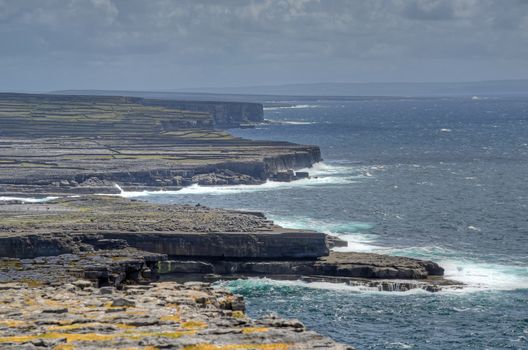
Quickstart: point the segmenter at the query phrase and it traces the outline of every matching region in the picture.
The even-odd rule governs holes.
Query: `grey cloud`
[[[172,88],[202,85],[251,85],[261,83],[360,80],[367,81],[404,80],[478,79],[527,77],[528,45],[528,1],[522,0],[357,0],[131,0],[0,0],[0,89],[8,89],[12,86],[28,89],[79,87],[150,88]]]
[[[413,19],[436,20],[444,20],[451,19],[455,18],[456,12],[452,2],[448,1],[440,0],[426,0],[422,1],[408,1],[405,5],[402,12],[406,17]]]

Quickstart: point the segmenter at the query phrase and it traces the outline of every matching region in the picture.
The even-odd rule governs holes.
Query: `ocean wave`
[[[451,265],[443,263],[446,270],[445,278],[462,282],[466,285],[464,288],[444,286],[443,289],[435,294],[459,294],[480,292],[487,291],[501,291],[523,289],[528,289],[528,279],[526,268],[485,264],[466,264],[461,267],[460,263],[456,264],[456,272],[454,275],[450,268]],[[420,288],[417,288],[402,292],[394,291],[381,291],[376,287],[371,287],[363,285],[349,285],[345,283],[325,282],[310,282],[299,280],[276,280],[264,277],[265,278],[251,278],[217,282],[218,285],[229,288],[236,293],[246,294],[252,294],[257,293],[268,294],[270,290],[282,292],[290,294],[301,289],[319,289],[349,293],[376,293],[388,295],[405,295],[421,293],[428,294],[430,293]]]
[[[251,192],[257,192],[279,190],[302,187],[306,188],[318,186],[322,186],[350,184],[357,182],[357,178],[351,177],[333,177],[304,179],[291,182],[284,182],[268,181],[262,184],[252,185],[233,185],[211,186],[205,186],[194,184],[176,191],[166,191],[162,190],[156,191],[127,191],[123,190],[118,194],[98,194],[100,195],[121,196],[119,197],[130,198],[150,196],[169,195],[228,195]]]
[[[318,186],[341,185],[354,183],[357,182],[360,177],[356,176],[344,176],[340,177],[314,177],[307,179],[303,179],[290,182],[286,182],[268,181],[262,184],[254,185],[236,185],[214,186],[202,186],[195,184],[177,191],[178,194],[194,195],[192,194],[201,195],[205,194],[214,195],[223,195],[236,194],[246,192],[255,192],[279,190],[297,188],[301,187],[306,188]]]
[[[270,215],[270,218],[276,223],[286,228],[308,229],[326,233],[339,237],[348,243],[348,247],[335,247],[333,251],[344,252],[369,252],[388,255],[409,257],[418,259],[431,260],[437,263],[445,269],[445,278],[465,283],[466,287],[462,289],[444,289],[449,292],[469,292],[487,290],[505,290],[528,289],[528,267],[508,265],[495,264],[463,258],[463,253],[455,250],[440,246],[403,247],[403,248],[381,246],[376,244],[379,236],[367,232],[374,226],[370,223],[358,222],[334,222],[305,217],[282,217]]]
[[[271,111],[289,109],[302,109],[317,108],[321,107],[320,105],[300,104],[296,105],[288,106],[278,106],[264,107],[263,110],[266,111]]]
[[[352,174],[359,176],[368,177],[372,177],[376,172],[384,170],[384,167],[376,165],[372,166],[364,166],[344,164],[336,164],[324,162],[318,162],[311,167],[298,170],[301,171],[305,171],[309,172],[311,176],[330,176]]]
[[[297,216],[293,217],[284,217],[269,215],[269,218],[279,225],[286,228],[313,230],[335,236],[347,242],[348,247],[337,247],[333,249],[334,251],[345,252],[370,252],[383,248],[374,244],[378,238],[377,235],[365,233],[375,226],[370,223],[353,221],[345,222],[339,222],[322,220],[306,217]]]
[[[144,197],[154,195],[172,195],[179,194],[180,191],[164,191],[166,190],[150,191],[145,190],[143,191],[125,191],[120,185],[116,184],[114,184],[114,188],[115,187],[121,192],[117,194],[97,194],[95,195],[104,196],[114,196],[126,198],[131,198]]]
[[[42,198],[22,197],[21,197],[0,196],[0,201],[19,201],[29,203],[41,203],[53,200],[60,198],[55,196],[50,196]]]
[[[298,120],[300,121],[288,120],[279,120],[267,119],[268,122],[272,124],[291,125],[308,125],[317,124],[317,122],[310,121],[306,121]]]
[[[369,223],[352,221],[348,222],[335,222],[311,218],[302,216],[286,217],[282,217],[270,215],[270,216],[276,223],[280,223],[282,227],[301,229],[306,229],[315,230],[330,234],[336,234],[359,233],[373,228],[373,225]]]
[[[125,191],[119,185],[115,185],[121,193],[112,195],[129,198],[164,195],[229,195],[250,192],[257,192],[299,188],[306,188],[322,186],[330,186],[352,184],[357,182],[372,175],[362,168],[330,165],[323,163],[316,163],[313,167],[301,170],[310,172],[311,177],[290,182],[278,182],[269,180],[262,184],[248,185],[231,185],[205,186],[194,184],[176,191],[166,191],[162,190],[156,191]]]
[[[445,269],[444,278],[460,281],[468,286],[461,291],[498,290],[528,289],[528,267],[513,265],[495,264],[468,258],[464,258],[462,253],[458,251],[439,246],[423,246],[423,247],[389,248],[376,249],[374,252],[391,255],[402,256],[435,261]]]
[[[528,289],[528,267],[476,262],[469,260],[447,260],[438,262],[445,270],[445,278],[462,282],[467,285],[466,291],[490,290],[505,290]]]
[[[368,253],[377,252],[383,249],[383,247],[372,243],[376,240],[369,238],[369,235],[363,234],[359,235],[343,234],[335,235],[339,238],[347,242],[347,247],[336,247],[331,250],[338,252],[357,252]]]
[[[254,277],[250,278],[216,282],[214,286],[226,288],[237,294],[248,295],[252,296],[259,295],[268,295],[272,292],[277,292],[288,295],[295,294],[304,295],[304,291],[307,289],[324,290],[347,294],[354,293],[372,293],[384,295],[402,295],[427,294],[430,293],[420,288],[413,289],[404,292],[394,291],[381,291],[376,287],[371,287],[364,285],[349,285],[345,283],[323,282],[308,282],[300,280],[276,280],[264,277],[263,278]]]

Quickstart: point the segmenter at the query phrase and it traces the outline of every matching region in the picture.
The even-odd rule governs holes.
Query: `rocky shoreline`
[[[429,261],[367,253],[341,253],[330,251],[331,247],[341,242],[337,239],[315,231],[286,229],[276,225],[260,213],[213,209],[202,206],[154,204],[117,197],[87,195],[73,198],[63,198],[41,203],[24,203],[16,201],[0,201],[0,256],[19,260],[6,266],[23,266],[25,260],[47,257],[68,257],[72,254],[86,256],[101,256],[100,260],[112,270],[112,264],[100,254],[123,254],[130,257],[130,249],[146,259],[145,265],[154,280],[160,277],[180,279],[190,276],[212,279],[233,276],[293,276],[349,280],[358,283],[362,280],[417,280],[423,283],[416,286],[432,291],[440,290],[442,284],[451,284],[442,279],[443,269],[435,263]],[[93,279],[100,285],[110,284],[106,276],[102,280]],[[120,257],[111,261],[128,261]],[[14,268],[11,280],[18,270]],[[91,262],[82,266],[92,266]],[[120,283],[112,283],[116,288]]]
[[[244,140],[215,129],[217,124],[240,123],[262,119],[262,105],[246,107],[247,103],[219,103],[227,106],[220,117],[216,103],[196,102],[196,110],[189,111],[176,108],[190,106],[188,101],[181,104],[171,101],[123,97],[32,95],[0,93],[0,192],[5,196],[21,193],[32,194],[45,194],[118,193],[115,182],[127,190],[148,189],[177,190],[192,184],[216,185],[260,184],[282,172],[309,167],[322,160],[319,146],[299,145],[286,142]],[[233,116],[234,111],[239,111],[231,122],[226,121],[227,115]]]
[[[151,100],[123,97],[70,96],[0,94],[0,232],[0,347],[7,349],[93,349],[108,348],[212,350],[221,349],[352,349],[305,329],[300,322],[283,320],[275,316],[253,321],[245,316],[243,299],[209,284],[222,279],[263,277],[341,283],[375,290],[404,292],[413,289],[422,289],[430,292],[459,287],[459,283],[443,279],[443,269],[433,262],[374,254],[332,252],[333,247],[347,245],[338,238],[314,231],[286,229],[276,225],[260,213],[225,210],[186,205],[159,205],[113,196],[101,196],[94,193],[120,194],[120,190],[177,190],[193,184],[210,185],[260,184],[268,180],[289,181],[310,177],[307,172],[295,170],[309,167],[322,160],[319,147],[279,142],[243,140],[213,128],[218,125],[237,126],[262,118],[262,106],[257,104]],[[14,197],[56,196],[60,198],[35,203],[8,199]]]
[[[284,320],[272,315],[256,321],[245,317],[243,300],[226,291],[211,287],[210,283],[220,279],[258,277],[338,282],[389,291],[419,288],[437,292],[446,281],[440,278],[443,271],[437,264],[417,260],[356,253],[329,253],[327,236],[322,233],[284,229],[275,225],[259,213],[229,211],[196,206],[158,205],[115,197],[83,196],[30,204],[17,201],[0,201],[0,257],[0,316],[0,345],[6,349],[96,349],[103,348],[122,349],[136,347],[147,349],[171,348],[176,349],[353,349],[309,331],[298,321]],[[389,277],[404,279],[390,282]],[[200,280],[208,283],[190,282]]]
[[[353,349],[305,329],[299,321],[284,320],[272,315],[256,320],[245,317],[243,299],[223,290],[211,287],[212,282],[224,279],[261,277],[342,283],[382,291],[406,291],[417,287],[433,293],[454,282],[442,279],[443,269],[433,262],[374,254],[330,252],[329,246],[340,242],[317,232],[284,229],[275,225],[260,213],[232,211],[185,205],[158,205],[122,198],[91,195],[30,204],[17,201],[0,201],[0,257],[0,316],[0,345],[6,349],[97,349],[101,348],[186,349]]]

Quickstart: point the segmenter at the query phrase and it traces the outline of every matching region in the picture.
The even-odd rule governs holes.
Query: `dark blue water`
[[[528,349],[528,98],[517,97],[421,99],[411,100],[323,101],[295,108],[274,108],[266,110],[265,117],[282,123],[231,131],[238,136],[255,139],[285,140],[320,145],[325,161],[311,171],[319,178],[287,184],[273,183],[257,186],[208,188],[190,187],[175,195],[149,195],[147,199],[160,202],[183,203],[199,203],[211,206],[258,210],[264,212],[284,226],[315,229],[338,235],[350,242],[347,250],[371,251],[431,259],[445,266],[447,276],[467,283],[468,287],[461,291],[393,293],[381,292],[328,284],[306,284],[299,282],[276,282],[265,279],[228,282],[227,286],[247,297],[250,315],[256,316],[271,312],[300,319],[311,328],[361,349]]]

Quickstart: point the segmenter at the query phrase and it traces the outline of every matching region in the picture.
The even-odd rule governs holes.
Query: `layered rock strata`
[[[118,252],[129,247],[167,257],[159,260],[155,269],[149,268],[165,278],[186,279],[201,278],[217,280],[222,277],[257,276],[273,276],[296,279],[306,277],[334,279],[347,279],[351,283],[365,283],[365,279],[376,280],[399,279],[422,280],[416,287],[438,286],[447,282],[438,277],[443,275],[443,269],[433,262],[407,258],[363,253],[342,253],[330,252],[327,244],[328,236],[317,232],[285,229],[275,225],[260,213],[228,211],[198,206],[157,205],[115,197],[87,196],[78,198],[66,198],[38,204],[26,204],[15,202],[0,203],[0,231],[0,255],[13,258],[30,258],[113,249]],[[339,244],[339,240],[332,239],[333,245]],[[436,288],[424,288],[435,292]]]

